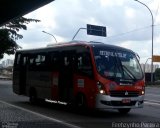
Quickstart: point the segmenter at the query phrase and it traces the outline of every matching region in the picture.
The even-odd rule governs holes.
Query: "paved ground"
[[[13,128],[11,127],[18,128],[41,128],[39,127],[48,128],[54,128],[52,127],[61,128],[65,128],[68,126],[66,125],[61,123],[56,120],[52,120],[48,118],[46,118],[36,113],[28,111],[28,110],[20,108],[10,104],[5,103],[0,101],[0,119],[1,123],[0,127],[7,128]]]

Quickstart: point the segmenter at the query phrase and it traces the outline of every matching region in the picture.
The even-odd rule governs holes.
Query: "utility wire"
[[[148,26],[136,29],[122,33],[111,36],[107,37],[108,38],[121,36],[131,33],[137,31],[143,30],[151,27],[151,26],[152,25]]]
[[[148,26],[136,29],[122,33],[111,36],[107,37],[108,38],[116,37],[125,35],[133,32],[142,30],[152,27],[151,25],[149,26]],[[158,0],[158,4],[155,15],[154,22],[155,22],[158,15],[159,9],[160,4],[159,6],[160,2],[159,0]],[[160,26],[160,24],[157,24],[153,26],[156,26],[154,27]]]
[[[125,35],[133,32],[142,30],[152,27],[151,25],[149,26],[144,27],[140,28],[134,29],[133,30],[122,33],[111,36],[107,37],[108,38],[116,37]],[[154,27],[160,26],[160,24],[157,24],[153,26],[156,26]]]

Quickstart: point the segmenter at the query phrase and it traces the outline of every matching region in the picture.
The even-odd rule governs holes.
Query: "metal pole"
[[[137,0],[134,0],[145,6],[149,11],[151,15],[152,19],[152,49],[151,62],[151,83],[153,83],[153,42],[154,38],[153,40],[154,36],[153,38],[154,34],[154,22],[153,15],[149,7],[143,3]]]
[[[51,34],[45,31],[42,31],[42,32],[52,36],[55,40],[57,44],[57,41],[54,35]]]
[[[86,28],[79,28],[75,35],[73,36],[72,40],[74,40],[74,39],[78,33],[81,29],[88,29]]]

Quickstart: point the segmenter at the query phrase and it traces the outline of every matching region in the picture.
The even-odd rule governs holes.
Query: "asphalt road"
[[[124,128],[131,127],[136,128],[143,127],[145,128],[160,127],[160,88],[155,88],[147,87],[146,90],[145,101],[144,108],[138,109],[132,109],[128,115],[120,115],[117,111],[113,110],[109,110],[101,112],[99,111],[89,111],[81,112],[83,111],[74,110],[66,106],[62,105],[58,105],[49,103],[33,105],[30,104],[27,97],[15,95],[12,91],[12,81],[0,81],[0,127],[5,128],[61,128],[77,128],[81,127],[96,128],[106,128],[110,127],[115,128],[119,128],[123,127]]]

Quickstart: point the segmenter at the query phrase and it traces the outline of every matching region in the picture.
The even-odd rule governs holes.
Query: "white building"
[[[13,66],[14,61],[10,59],[8,59],[3,61],[2,62],[2,67],[8,67]]]
[[[151,64],[148,64],[144,65],[146,64],[141,64],[142,70],[146,73],[151,73]],[[157,64],[153,65],[153,71],[154,73],[156,69],[160,67],[158,66],[160,65]]]

